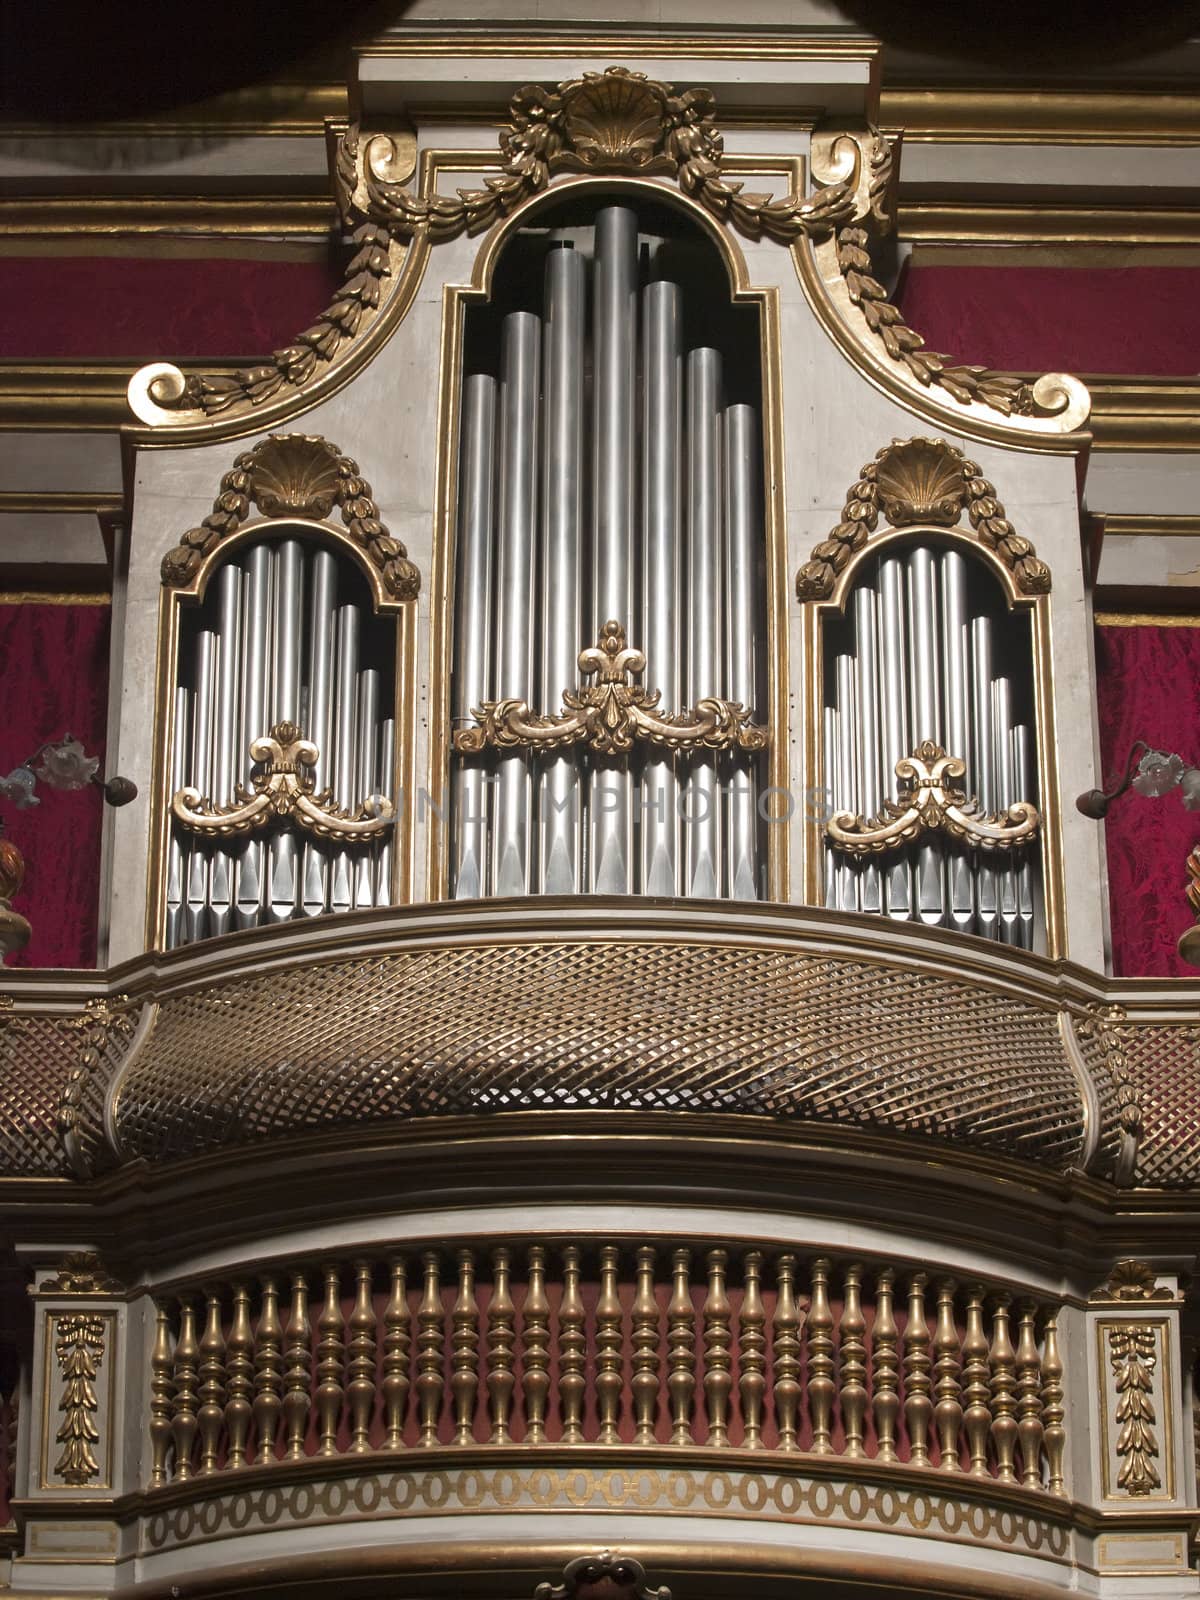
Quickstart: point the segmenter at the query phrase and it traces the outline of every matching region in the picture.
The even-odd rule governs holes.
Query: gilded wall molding
[[[883,446],[848,491],[841,522],[816,546],[796,576],[796,593],[801,601],[829,601],[841,576],[883,521],[893,529],[914,526],[957,527],[965,511],[978,542],[997,556],[1010,573],[1016,592],[1032,597],[1051,591],[1051,570],[1037,556],[1032,543],[1014,530],[992,483],[983,477],[978,465],[945,440],[915,437]]]
[[[402,543],[392,538],[381,519],[368,482],[360,476],[357,464],[334,444],[318,435],[272,435],[237,457],[231,470],[223,476],[211,513],[162,558],[163,587],[196,593],[203,569],[216,548],[244,524],[253,505],[267,518],[302,518],[324,523],[336,506],[354,546],[367,559],[386,602],[400,603],[417,599],[421,577]]]

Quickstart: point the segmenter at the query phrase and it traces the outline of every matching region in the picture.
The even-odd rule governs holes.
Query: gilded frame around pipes
[[[539,211],[565,195],[639,197],[676,208],[694,221],[717,249],[729,279],[730,303],[758,309],[762,397],[764,563],[766,580],[768,785],[783,792],[788,784],[786,711],[788,694],[787,565],[779,294],[776,286],[752,287],[744,254],[728,230],[670,180],[612,175],[557,176],[547,190],[523,202],[489,229],[476,257],[470,284],[445,284],[443,294],[433,552],[429,588],[430,605],[429,750],[426,783],[430,798],[425,849],[426,898],[447,899],[449,878],[448,831],[445,815],[449,791],[450,724],[449,703],[457,513],[457,465],[460,424],[462,345],[467,306],[488,303],[496,263],[507,239]],[[422,158],[421,193],[430,191],[439,169],[453,172],[495,169],[496,153],[480,151],[425,151]],[[805,170],[800,158],[742,156],[724,158],[723,171],[732,175],[781,174],[792,192],[801,192]],[[786,902],[790,896],[789,828],[768,828],[767,900]]]
[[[156,720],[150,827],[150,867],[146,889],[145,940],[147,950],[163,950],[166,924],[166,864],[172,811],[170,785],[175,737],[173,695],[177,674],[181,605],[200,605],[216,568],[244,547],[266,537],[291,533],[304,540],[331,543],[348,555],[368,582],[376,616],[395,615],[395,637],[393,714],[396,730],[393,781],[397,798],[411,795],[415,756],[417,603],[415,599],[399,600],[385,590],[378,570],[344,527],[332,522],[298,516],[254,517],[212,545],[190,580],[182,586],[160,586],[154,702]],[[391,892],[393,905],[410,903],[413,883],[411,806],[398,800],[394,831]]]
[[[822,732],[822,709],[825,697],[824,622],[827,617],[843,615],[860,566],[886,549],[922,540],[944,546],[959,546],[987,566],[1000,585],[1009,611],[1028,611],[1031,621],[1032,673],[1041,820],[1042,860],[1047,957],[1058,960],[1066,954],[1063,918],[1065,898],[1054,705],[1050,610],[1052,594],[1022,594],[1010,569],[974,530],[924,521],[898,528],[888,526],[869,536],[838,576],[828,597],[800,603],[801,652],[807,689],[804,699],[804,768],[819,789],[827,784]],[[825,829],[820,817],[808,816],[801,829],[801,877],[805,903],[817,907],[824,903],[823,868]]]

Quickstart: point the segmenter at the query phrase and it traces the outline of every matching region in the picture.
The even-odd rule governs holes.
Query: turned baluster
[[[673,1290],[668,1307],[668,1371],[667,1386],[671,1409],[672,1442],[677,1445],[691,1445],[691,1418],[695,1384],[695,1351],[694,1336],[695,1312],[691,1294],[690,1275],[691,1252],[685,1248],[676,1248],[672,1256]]]
[[[283,1404],[286,1438],[286,1459],[299,1460],[305,1456],[311,1401],[312,1333],[309,1315],[308,1287],[305,1274],[293,1273],[291,1284],[291,1300],[284,1356],[286,1366]]]
[[[206,1291],[206,1326],[200,1343],[198,1428],[200,1439],[200,1475],[210,1475],[218,1470],[221,1432],[224,1418],[225,1384],[223,1313],[220,1292],[215,1289]]]
[[[798,1416],[801,1388],[799,1383],[802,1317],[795,1296],[796,1256],[784,1253],[778,1259],[776,1267],[777,1295],[773,1326],[774,1400],[779,1448],[784,1451],[797,1450]]]
[[[1066,1440],[1063,1377],[1064,1370],[1058,1343],[1057,1312],[1047,1317],[1044,1332],[1041,1368],[1043,1385],[1042,1390],[1044,1434],[1044,1444],[1047,1462],[1047,1489],[1052,1494],[1065,1496],[1064,1461]]]
[[[440,1263],[436,1252],[428,1251],[423,1254],[424,1284],[423,1296],[417,1311],[417,1364],[416,1389],[421,1447],[432,1447],[438,1443],[438,1425],[444,1388],[443,1365],[443,1315],[440,1286]]]
[[[708,1291],[704,1306],[704,1374],[703,1385],[708,1426],[707,1444],[720,1447],[729,1444],[728,1423],[729,1400],[732,1389],[732,1354],[730,1330],[732,1310],[726,1291],[727,1250],[713,1248],[707,1255]]]
[[[388,1450],[402,1449],[405,1418],[410,1382],[408,1369],[410,1346],[410,1336],[406,1265],[402,1257],[391,1261],[390,1295],[383,1314],[384,1333],[381,1389],[383,1398],[384,1430],[383,1449]]]
[[[850,1458],[860,1458],[865,1455],[864,1434],[868,1399],[865,1336],[866,1325],[861,1302],[862,1268],[857,1264],[846,1267],[844,1278],[844,1307],[840,1327],[839,1360],[841,1384],[839,1392],[840,1407],[845,1439],[844,1454]]]
[[[997,1297],[993,1317],[993,1334],[990,1354],[992,1411],[992,1436],[995,1448],[998,1480],[1004,1483],[1017,1483],[1014,1461],[1018,1430],[1015,1414],[1015,1353],[1009,1333],[1009,1317],[1010,1295],[1002,1294]]]
[[[991,1427],[989,1349],[983,1318],[984,1289],[979,1284],[970,1289],[967,1301],[965,1334],[962,1347],[963,1361],[963,1386],[962,1397],[965,1404],[963,1419],[970,1457],[970,1474],[975,1477],[988,1477],[987,1450]]]
[[[494,1444],[511,1442],[510,1424],[512,1395],[515,1385],[514,1353],[515,1345],[515,1308],[510,1292],[511,1251],[501,1246],[492,1252],[492,1292],[488,1310],[488,1367],[487,1384],[490,1404],[491,1428],[490,1442]]]
[[[905,1404],[904,1410],[910,1447],[910,1462],[913,1466],[926,1467],[930,1465],[929,1433],[933,1410],[930,1398],[931,1386],[930,1374],[932,1365],[929,1355],[930,1336],[925,1317],[925,1300],[926,1274],[918,1272],[910,1280],[907,1320],[904,1339]]]
[[[894,1271],[889,1268],[879,1271],[876,1280],[875,1315],[872,1330],[873,1410],[877,1443],[876,1459],[890,1463],[897,1461],[896,1434],[900,1410],[899,1380],[898,1330],[894,1314]]]
[[[522,1316],[522,1338],[523,1346],[522,1385],[525,1419],[525,1443],[540,1444],[546,1441],[545,1425],[550,1385],[549,1370],[549,1303],[545,1291],[546,1253],[544,1246],[534,1245],[528,1250],[527,1287]]]
[[[580,1268],[581,1252],[577,1246],[567,1246],[563,1252],[563,1290],[558,1319],[559,1345],[559,1390],[562,1425],[561,1443],[574,1444],[583,1442],[582,1415],[586,1384],[585,1359],[584,1309],[580,1293]]]
[[[945,1472],[962,1471],[959,1456],[959,1439],[963,1416],[959,1382],[960,1364],[959,1343],[954,1300],[957,1286],[953,1280],[946,1279],[939,1284],[934,1343],[934,1423],[939,1445],[939,1469]]]
[[[832,1329],[834,1322],[828,1295],[828,1282],[831,1263],[828,1258],[819,1258],[813,1262],[811,1272],[811,1300],[807,1323],[808,1343],[808,1386],[812,1433],[811,1451],[815,1454],[832,1453],[831,1435],[833,1402],[835,1391]]]
[[[318,1332],[315,1399],[318,1423],[318,1454],[326,1456],[337,1453],[337,1437],[344,1392],[344,1326],[341,1303],[340,1269],[335,1265],[328,1265],[324,1271],[324,1302],[317,1326]]]
[[[761,1449],[764,1401],[766,1388],[765,1367],[765,1310],[761,1296],[761,1275],[763,1256],[761,1251],[751,1250],[745,1254],[743,1266],[743,1298],[739,1321],[739,1387],[743,1424],[743,1447],[747,1449]]]
[[[191,1295],[184,1295],[180,1301],[180,1330],[174,1353],[172,1427],[175,1458],[175,1479],[185,1480],[193,1477],[192,1451],[197,1432],[198,1380],[199,1347],[197,1341],[196,1308]]]
[[[631,1313],[633,1355],[631,1384],[635,1425],[634,1444],[654,1444],[659,1388],[659,1310],[655,1292],[655,1248],[648,1246],[638,1248],[636,1259],[637,1287]]]
[[[155,1310],[155,1336],[151,1356],[151,1391],[149,1432],[151,1443],[151,1464],[150,1487],[159,1487],[168,1481],[168,1452],[172,1436],[171,1403],[173,1364],[168,1311],[161,1304]],[[13,1480],[16,1462],[9,1453],[9,1480]]]
[[[1041,1369],[1035,1334],[1036,1305],[1032,1302],[1022,1302],[1015,1360],[1017,1404],[1016,1411],[1022,1463],[1022,1483],[1027,1489],[1041,1488],[1041,1453],[1044,1434],[1041,1388]]]
[[[455,1429],[454,1444],[467,1445],[473,1442],[474,1415],[478,1391],[479,1355],[479,1314],[474,1285],[475,1266],[471,1250],[463,1249],[458,1252],[458,1292],[452,1315],[451,1386]]]
[[[257,1447],[256,1464],[267,1464],[275,1460],[276,1437],[282,1412],[283,1379],[282,1330],[278,1308],[278,1286],[274,1277],[268,1276],[262,1279],[260,1314],[255,1335],[255,1390],[253,1408]]]
[[[596,1309],[595,1392],[600,1431],[599,1444],[614,1445],[619,1443],[618,1425],[623,1384],[622,1340],[622,1313],[617,1284],[619,1252],[616,1246],[604,1246],[600,1253],[600,1291]]]
[[[373,1292],[373,1270],[370,1262],[360,1261],[355,1264],[356,1284],[356,1297],[349,1321],[349,1340],[347,1348],[346,1394],[350,1417],[351,1440],[349,1448],[351,1453],[366,1453],[370,1448],[369,1434],[376,1393],[376,1323]]]
[[[227,1442],[227,1466],[231,1469],[243,1468],[247,1463],[247,1447],[252,1408],[254,1367],[253,1358],[253,1338],[250,1319],[250,1295],[245,1283],[235,1285],[233,1293],[233,1315],[226,1349],[227,1395],[224,1413]]]

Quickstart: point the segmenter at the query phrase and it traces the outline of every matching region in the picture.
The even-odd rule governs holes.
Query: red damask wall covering
[[[1105,822],[1114,972],[1121,976],[1163,976],[1196,979],[1197,971],[1178,958],[1176,940],[1193,919],[1184,898],[1186,856],[1200,838],[1200,813],[1184,810],[1176,791],[1156,800],[1130,794],[1114,802]],[[1101,746],[1105,778],[1123,767],[1132,743],[1140,737],[1161,750],[1180,753],[1188,763],[1200,763],[1200,626],[1103,626],[1097,629],[1097,666]]]
[[[109,674],[110,609],[107,604],[0,604],[0,683],[3,687],[4,711],[0,726],[0,773],[28,759],[42,742],[71,732],[104,764]],[[10,967],[91,967],[96,965],[103,797],[95,784],[76,792],[57,791],[39,783],[40,804],[24,811],[0,801],[6,833],[26,857],[25,881],[12,905],[32,923],[32,937],[24,950],[8,958]]]

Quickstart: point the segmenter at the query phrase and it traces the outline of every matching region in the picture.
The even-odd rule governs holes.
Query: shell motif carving
[[[590,75],[560,90],[564,104],[564,126],[568,141],[570,159],[564,163],[586,169],[625,169],[645,171],[651,166],[660,148],[667,120],[667,96],[661,86],[635,74],[610,74]]]
[[[339,487],[338,453],[323,438],[300,435],[271,435],[255,452],[248,494],[264,515],[271,517],[298,515],[322,520],[328,517],[336,501]]]
[[[942,440],[915,437],[886,449],[878,458],[876,481],[880,507],[888,523],[897,528],[919,523],[952,526],[959,520],[966,496],[962,457]]]

